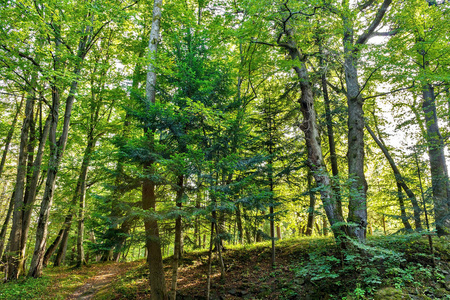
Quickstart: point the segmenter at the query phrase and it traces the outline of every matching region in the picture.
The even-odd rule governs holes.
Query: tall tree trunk
[[[296,73],[300,82],[301,92],[301,96],[299,100],[301,110],[303,117],[301,128],[305,135],[306,145],[308,153],[308,158],[307,163],[315,179],[317,186],[320,190],[321,198],[328,218],[332,227],[336,239],[338,240],[345,234],[345,230],[344,226],[332,226],[336,223],[343,224],[344,220],[340,213],[338,205],[332,195],[331,186],[331,180],[326,169],[324,161],[320,142],[319,129],[317,123],[317,118],[314,103],[313,93],[305,63],[293,37],[291,31],[286,32],[289,39],[284,47],[288,50],[291,59],[300,63],[300,65],[293,67]]]
[[[28,158],[29,162],[33,162],[29,165],[29,173],[27,177],[27,186],[24,197],[25,208],[23,212],[21,241],[21,248],[22,256],[25,256],[27,242],[33,208],[39,188],[41,187],[43,178],[39,178],[45,175],[45,171],[41,173],[41,167],[45,149],[46,142],[49,135],[50,123],[50,118],[47,118],[43,129],[40,129],[41,133],[39,144],[36,156],[34,160],[31,154]],[[34,147],[30,147],[29,150],[34,152]],[[34,136],[34,129],[33,134]]]
[[[221,279],[224,280],[225,278],[225,268],[222,253],[222,248],[220,242],[220,238],[218,229],[216,207],[217,209],[216,202],[214,199],[214,209],[212,212],[212,217],[215,230],[216,234],[216,248],[218,252],[219,266],[220,264],[221,274]]]
[[[194,222],[194,249],[201,248],[201,227],[200,220],[198,216],[196,216]],[[200,177],[197,186],[197,191],[196,202],[195,207],[198,212],[200,209],[201,192],[200,187]]]
[[[242,221],[240,203],[236,204],[236,217],[238,233],[238,238],[239,244],[243,245],[243,234],[244,234],[243,230]]]
[[[28,275],[31,277],[40,277],[42,273],[48,230],[48,219],[53,199],[55,186],[57,175],[67,142],[70,126],[70,122],[73,105],[78,86],[82,63],[90,47],[92,36],[93,27],[89,25],[85,25],[83,32],[78,45],[77,54],[77,58],[73,72],[74,79],[71,83],[68,96],[66,100],[62,132],[58,140],[56,139],[60,102],[60,92],[57,86],[57,79],[55,78],[52,84],[52,96],[51,121],[49,137],[50,145],[50,156],[48,164],[48,169],[44,194],[42,199],[36,232],[36,241],[30,268]],[[58,69],[58,62],[55,62],[56,69]]]
[[[325,107],[325,114],[328,140],[330,153],[330,157],[332,173],[334,180],[332,178],[332,189],[334,193],[334,197],[336,202],[337,210],[340,215],[343,216],[342,207],[341,193],[339,184],[338,179],[339,173],[337,159],[336,144],[335,142],[333,124],[331,110],[331,102],[329,96],[327,82],[327,72],[324,60],[324,55],[323,51],[322,42],[320,42],[319,47],[320,56],[321,76],[321,82],[324,101]]]
[[[352,223],[349,227],[349,232],[360,241],[364,241],[366,237],[367,215],[367,207],[366,200],[367,184],[364,173],[364,122],[363,101],[358,83],[357,62],[352,51],[353,48],[346,46],[345,69],[345,75],[347,87],[348,121],[348,171],[351,181],[350,188],[350,193],[348,210],[349,210],[348,222]],[[344,38],[344,44],[348,45],[350,37]]]
[[[32,260],[29,273],[29,276],[34,277],[39,277],[42,275],[43,261],[46,245],[49,214],[53,199],[56,179],[59,167],[67,142],[71,113],[78,84],[78,78],[72,82],[66,103],[63,128],[61,135],[58,141],[56,139],[58,120],[58,110],[60,105],[59,92],[55,86],[53,90],[53,97],[54,97],[51,114],[50,137],[50,157],[48,165],[48,169],[46,183],[36,230],[36,242]],[[76,69],[73,74],[78,77],[80,73],[80,69]]]
[[[312,175],[310,170],[308,170],[307,178],[308,184],[308,192],[310,200],[308,214],[306,234],[307,236],[311,236],[313,231],[314,220],[315,214],[315,204],[316,200],[314,191],[312,191],[313,186],[312,183]]]
[[[157,219],[153,216],[145,218],[144,222],[146,237],[146,244],[148,251],[147,261],[149,265],[150,273],[150,281],[152,297],[157,300],[165,300],[168,298],[166,290],[163,266],[161,249],[158,224]],[[146,83],[146,98],[148,106],[153,105],[155,101],[156,92],[155,88],[157,76],[155,70],[154,61],[156,57],[160,36],[160,24],[161,18],[162,0],[154,0],[153,13],[153,17],[148,48],[149,50],[149,57],[151,61],[148,68]],[[142,199],[143,209],[155,213],[156,209],[155,183],[147,177],[143,180],[142,189]],[[144,172],[149,173],[151,172],[153,162],[144,163]],[[146,132],[151,140],[149,147],[152,148],[153,132]]]
[[[420,208],[414,193],[408,186],[405,181],[394,161],[385,145],[382,140],[378,138],[368,125],[364,125],[371,136],[380,148],[388,161],[393,171],[397,184],[397,185],[401,186],[409,198],[413,206],[415,227],[418,231],[422,230],[422,226],[420,218]],[[407,226],[405,223],[405,229]]]
[[[148,252],[147,263],[148,261],[150,272],[150,281],[152,298],[160,300],[167,300],[167,295],[165,283],[163,266],[158,224],[155,216],[145,217],[144,223],[146,235],[146,245]],[[144,179],[142,190],[142,197],[143,209],[152,213],[154,213],[156,208],[155,183],[148,179]],[[146,169],[151,168],[147,164]]]
[[[60,266],[63,262],[65,258],[70,230],[71,225],[73,216],[72,214],[69,215],[70,219],[68,222],[67,215],[64,225],[64,229],[59,247],[54,261],[54,266]]]
[[[359,57],[359,50],[368,40],[380,23],[392,1],[393,0],[385,0],[377,11],[374,18],[367,28],[354,42],[354,21],[352,17],[353,12],[349,10],[350,5],[348,0],[344,0],[342,5],[343,9],[342,16],[344,33],[343,38],[344,55],[345,59],[344,64],[345,78],[347,91],[348,117],[348,172],[351,179],[349,202],[349,209],[348,222],[350,223],[349,230],[350,235],[357,238],[360,242],[364,242],[366,237],[367,217],[367,184],[364,173],[364,116],[363,105],[364,101],[362,97],[358,81],[358,72],[357,68]]]
[[[271,108],[269,103],[269,122],[268,126],[269,134],[269,139],[268,143],[269,145],[269,155],[270,157],[268,163],[268,175],[269,183],[270,201],[269,205],[270,205],[269,209],[270,217],[270,227],[271,249],[271,267],[275,266],[276,251],[275,246],[275,225],[274,220],[275,222],[274,207],[275,203],[274,198],[274,184],[273,171],[274,173],[273,166],[273,160],[272,156],[273,154],[273,150],[272,145],[273,147],[272,132],[273,128],[272,119],[270,108]]]
[[[11,218],[12,212],[13,212],[15,195],[15,190],[14,190],[10,199],[7,213],[3,224],[1,228],[0,235],[0,260],[3,256],[3,252],[5,248],[6,236],[8,225]]]
[[[95,147],[96,139],[94,136],[93,130],[91,127],[91,131],[88,135],[88,140],[86,148],[84,154],[80,174],[78,181],[77,186],[80,185],[79,201],[78,222],[77,250],[77,266],[79,267],[82,265],[86,264],[84,252],[83,242],[84,238],[84,214],[85,206],[86,186],[87,174],[91,159],[91,154]]]
[[[12,225],[9,242],[8,269],[7,279],[10,280],[18,278],[23,269],[22,247],[21,248],[22,236],[23,212],[25,208],[24,197],[25,182],[26,178],[28,147],[30,126],[32,125],[33,113],[33,109],[35,100],[33,88],[31,86],[27,98],[25,108],[25,116],[22,127],[20,141],[20,146],[16,177],[14,207]],[[33,76],[32,83],[34,86],[36,83],[36,76]]]
[[[408,218],[406,214],[406,210],[405,208],[403,196],[402,189],[401,185],[397,182],[397,191],[400,209],[401,215],[401,220],[403,224],[405,229],[409,232],[412,231],[412,228],[408,220]]]
[[[6,161],[7,154],[8,154],[11,141],[14,134],[14,132],[18,118],[19,115],[22,109],[25,96],[23,94],[20,102],[17,106],[16,112],[15,114],[10,128],[5,139],[5,144],[0,164],[0,178],[1,178]]]
[[[172,269],[172,300],[176,300],[177,289],[178,269],[179,262],[181,250],[182,225],[181,223],[182,221],[181,216],[182,200],[184,193],[184,186],[183,182],[185,177],[181,174],[178,178],[176,198],[176,204],[179,215],[177,217],[175,223],[175,232],[174,251]]]
[[[436,228],[438,236],[449,235],[450,233],[450,220],[449,215],[450,203],[448,203],[447,186],[449,178],[446,172],[446,163],[444,151],[444,143],[439,129],[435,103],[435,96],[433,86],[430,84],[426,84],[423,88],[423,97],[424,101],[422,105],[422,109],[425,116],[427,133],[426,137],[430,162],[431,176]]]
[[[83,243],[84,239],[84,216],[85,204],[85,200],[86,182],[85,184],[86,176],[85,179],[82,184],[82,187],[79,202],[78,223],[77,245],[77,261],[76,265],[79,267],[86,264],[84,249]]]
[[[328,235],[328,226],[326,217],[323,215],[322,215],[323,235],[326,236]]]
[[[211,277],[212,269],[212,254],[214,235],[214,222],[211,222],[210,238],[210,242],[208,254],[208,262],[207,281],[207,294],[206,296],[207,300],[211,299],[210,298]]]
[[[62,239],[64,233],[64,229],[62,227],[58,233],[57,237],[55,239],[46,251],[44,255],[43,264],[44,268],[45,267],[47,266],[51,256],[52,256],[55,251],[59,245]]]
[[[49,212],[53,198],[56,176],[59,165],[59,151],[56,137],[59,114],[60,96],[58,88],[54,85],[52,88],[52,97],[51,122],[49,135],[50,145],[50,159],[49,159],[47,176],[44,194],[41,204],[41,208],[36,231],[36,242],[32,260],[29,272],[29,276],[36,277],[42,276],[43,260],[47,235],[48,218]]]

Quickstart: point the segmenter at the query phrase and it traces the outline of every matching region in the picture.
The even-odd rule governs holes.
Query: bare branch
[[[362,87],[359,91],[356,97],[355,98],[359,96],[364,89],[371,78],[375,72],[379,70],[382,67],[380,66],[378,67],[373,70],[372,71],[369,76],[364,83]]]
[[[413,81],[413,84],[411,86],[403,88],[398,88],[400,89],[393,90],[389,92],[378,94],[376,95],[363,98],[363,102],[364,101],[368,99],[384,96],[395,93],[401,91],[408,90],[415,87],[415,83]]]
[[[28,60],[34,65],[39,68],[39,71],[41,68],[38,62],[34,59],[28,55],[24,53],[17,50],[13,50],[9,49],[4,45],[0,45],[0,47],[4,49],[6,51],[10,53],[14,53],[14,52],[18,54],[19,56]]]
[[[393,29],[393,30],[386,32],[373,32],[371,36],[372,37],[379,36],[384,37],[393,36],[397,34],[398,33],[398,29]]]

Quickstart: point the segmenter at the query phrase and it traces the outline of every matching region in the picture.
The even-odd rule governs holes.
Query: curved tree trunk
[[[301,97],[299,101],[303,118],[301,128],[305,135],[306,145],[308,152],[308,158],[307,163],[315,179],[317,186],[320,190],[321,198],[326,213],[337,241],[346,234],[343,217],[340,213],[339,209],[331,190],[332,183],[326,168],[324,161],[320,142],[319,129],[317,123],[317,117],[314,105],[313,93],[305,63],[299,50],[289,31],[287,34],[289,40],[284,47],[288,50],[291,59],[299,62],[301,66],[295,66],[294,69],[300,82],[301,92]],[[338,226],[332,226],[336,224]]]
[[[53,242],[49,247],[45,253],[44,256],[43,262],[43,266],[45,267],[47,266],[51,256],[52,256],[55,251],[59,245],[62,239],[64,233],[64,229],[60,229],[57,236]]]
[[[413,206],[415,227],[418,231],[422,230],[422,226],[420,218],[420,208],[414,193],[412,191],[407,185],[405,181],[395,163],[389,152],[384,144],[381,139],[380,140],[366,123],[365,127],[371,136],[380,148],[388,161],[392,169],[397,183],[405,192],[409,198]],[[405,223],[405,229],[407,226]],[[411,227],[409,224],[408,222],[409,227]],[[400,202],[400,197],[399,200]]]
[[[6,158],[9,151],[10,144],[12,139],[18,118],[19,115],[22,109],[25,96],[22,96],[20,103],[17,107],[16,113],[13,119],[13,121],[5,139],[5,144],[0,164],[0,179],[3,172],[4,166],[6,162]]]
[[[10,201],[7,213],[3,224],[1,228],[0,235],[0,259],[2,258],[4,249],[5,249],[6,236],[8,225],[9,222],[13,211],[14,205],[15,191],[13,191]]]
[[[408,220],[408,218],[406,214],[406,210],[405,208],[403,196],[402,189],[401,185],[397,182],[397,186],[398,192],[397,190],[401,216],[401,220],[406,230],[406,231],[411,232],[412,230],[412,228]]]

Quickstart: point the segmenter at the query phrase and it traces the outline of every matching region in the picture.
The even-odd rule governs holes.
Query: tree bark
[[[375,17],[365,31],[354,42],[354,26],[351,17],[352,13],[349,8],[349,1],[345,0],[343,4],[343,9],[342,16],[344,32],[343,39],[344,54],[345,58],[344,64],[345,78],[347,91],[348,117],[348,170],[351,182],[350,189],[348,222],[351,223],[349,227],[349,232],[352,236],[357,238],[360,242],[364,242],[366,237],[367,217],[367,184],[364,173],[364,117],[362,91],[359,86],[357,65],[359,60],[359,48],[366,43],[375,30],[379,25],[392,1],[393,0],[385,0],[377,11]]]
[[[52,256],[55,251],[59,245],[62,239],[64,233],[64,229],[62,227],[58,233],[58,234],[54,241],[53,242],[46,251],[44,255],[43,264],[44,268],[45,267],[47,266],[51,256]]]
[[[210,298],[211,277],[212,267],[212,254],[214,235],[214,222],[211,222],[210,238],[210,242],[208,254],[208,262],[207,281],[207,292],[206,299],[209,300]]]
[[[8,269],[7,279],[10,280],[17,279],[23,270],[23,264],[22,249],[21,245],[22,239],[23,212],[25,208],[24,197],[24,193],[27,167],[28,147],[30,126],[32,125],[33,114],[35,98],[32,86],[28,94],[25,107],[25,117],[23,123],[21,132],[19,156],[17,166],[17,172],[16,177],[14,207],[12,225],[9,242]],[[32,83],[34,86],[36,83],[36,76],[33,76]]]
[[[238,240],[240,244],[243,244],[243,233],[244,235],[242,223],[241,210],[239,203],[237,204],[236,205],[236,217],[238,233]]]
[[[397,182],[397,190],[399,203],[401,215],[401,220],[403,224],[406,231],[411,232],[412,230],[412,228],[408,220],[408,218],[406,214],[406,211],[404,203],[402,189],[401,185]]]
[[[8,154],[11,141],[14,134],[14,132],[18,118],[19,115],[22,109],[25,96],[22,96],[20,103],[17,107],[17,109],[10,128],[5,139],[5,144],[0,165],[0,178],[1,178],[6,161],[7,154]],[[0,252],[0,256],[1,258],[1,254]]]
[[[148,261],[150,272],[150,281],[152,298],[160,300],[167,300],[167,295],[165,283],[160,241],[158,224],[155,216],[150,216],[145,218],[144,223],[146,235],[146,245],[148,252],[147,263]],[[142,190],[142,197],[143,209],[152,213],[155,213],[156,203],[156,199],[154,191],[155,189],[155,183],[148,179],[144,179]],[[149,165],[144,167],[148,169]]]
[[[338,213],[343,217],[342,206],[341,193],[339,183],[335,181],[338,180],[339,172],[338,167],[336,147],[331,110],[331,102],[329,96],[327,82],[327,71],[325,67],[324,56],[322,42],[320,42],[319,47],[320,56],[321,76],[321,82],[324,101],[325,107],[325,114],[327,131],[327,135],[329,144],[331,165],[332,173],[334,179],[332,179],[332,190],[333,190],[337,208]]]
[[[55,86],[52,87],[52,101],[51,122],[49,135],[50,137],[50,159],[49,159],[47,176],[44,194],[41,204],[41,208],[36,231],[36,242],[32,260],[29,272],[29,276],[34,277],[40,277],[42,273],[44,253],[46,244],[48,221],[48,217],[53,197],[57,172],[59,165],[59,146],[56,139],[58,119],[59,115],[60,97],[58,88]]]
[[[73,71],[74,80],[72,80],[69,90],[69,94],[66,100],[62,132],[57,142],[56,139],[60,101],[60,92],[56,84],[57,80],[56,77],[52,85],[52,96],[51,121],[49,137],[50,143],[50,156],[48,164],[48,169],[44,194],[42,199],[36,232],[36,241],[30,268],[28,275],[31,277],[40,277],[42,273],[48,230],[48,219],[52,203],[57,175],[60,164],[66,147],[70,126],[70,122],[73,105],[77,91],[82,64],[90,46],[92,35],[93,27],[89,25],[85,25],[78,44],[77,57]],[[55,62],[57,70],[58,69],[57,62]]]
[[[310,170],[308,170],[307,178],[308,184],[308,192],[310,200],[308,214],[306,234],[307,236],[311,236],[313,231],[314,220],[315,214],[315,203],[316,201],[315,194],[311,189],[313,188],[312,183],[312,175]]]
[[[42,184],[42,180],[40,183],[41,171],[41,167],[44,154],[45,150],[45,146],[47,139],[49,135],[50,123],[50,118],[47,118],[43,129],[41,128],[42,135],[41,133],[38,149],[37,152],[36,157],[33,162],[33,156],[31,155],[28,156],[29,166],[29,170],[27,178],[27,186],[25,191],[24,200],[24,207],[22,221],[21,232],[21,242],[20,248],[23,258],[25,255],[26,248],[30,226],[31,218],[33,210],[32,209],[35,202],[38,191]],[[29,151],[34,151],[34,147],[29,147]],[[33,129],[33,135],[35,134]]]
[[[0,236],[0,260],[3,256],[3,252],[5,248],[6,236],[8,225],[11,218],[12,212],[13,212],[15,195],[15,191],[14,190],[10,199],[7,213],[3,224],[1,229]]]
[[[150,273],[150,281],[152,297],[157,300],[164,300],[168,299],[165,282],[159,233],[158,223],[155,216],[145,218],[144,223],[146,235],[146,244],[148,251],[147,261],[149,265]],[[153,8],[153,16],[149,42],[148,48],[151,61],[148,66],[146,85],[146,100],[149,107],[155,103],[156,92],[155,88],[157,76],[153,62],[156,58],[157,51],[160,38],[160,25],[162,4],[162,0],[155,0]],[[144,210],[156,213],[155,183],[147,177],[143,180],[142,189],[142,202]],[[153,162],[150,161],[144,164],[144,171],[148,176],[151,171]],[[145,132],[151,140],[149,147],[153,148],[153,132]]]
[[[360,90],[358,82],[357,65],[357,61],[352,52],[353,47],[346,46],[345,69],[345,75],[347,87],[348,121],[348,171],[351,182],[350,187],[349,205],[348,207],[349,213],[348,218],[350,235],[356,237],[360,242],[364,241],[366,237],[367,215],[367,207],[366,200],[367,184],[364,173],[364,123],[363,100],[360,94]],[[348,37],[344,39],[344,44],[348,45]]]
[[[79,267],[82,265],[86,264],[83,244],[84,236],[84,214],[85,206],[86,186],[87,174],[91,159],[91,154],[95,148],[96,138],[94,137],[93,128],[91,128],[91,131],[88,135],[88,140],[86,148],[84,154],[81,168],[80,173],[78,180],[77,186],[80,185],[80,192],[78,196],[79,198],[78,226],[77,247],[77,266]],[[91,120],[92,122],[95,120]]]
[[[67,249],[68,239],[70,231],[71,224],[73,216],[69,214],[70,219],[69,222],[66,215],[66,217],[64,230],[62,234],[62,238],[54,261],[54,266],[60,266],[63,262],[64,261]]]
[[[447,193],[448,175],[447,173],[443,139],[440,133],[436,111],[434,90],[432,84],[426,84],[423,88],[422,92],[424,101],[422,105],[422,109],[425,115],[427,135],[426,136],[430,165],[434,206],[436,229],[438,236],[449,235],[450,233],[450,224],[449,211],[450,205]]]
[[[178,269],[179,262],[181,250],[182,225],[181,222],[182,222],[181,215],[178,215],[175,222],[175,232],[174,251],[172,269],[172,300],[176,300],[177,289]],[[182,203],[182,198],[184,194],[184,176],[180,175],[178,178],[176,198],[176,204],[178,213],[181,213]]]
[[[293,67],[300,82],[301,92],[301,96],[299,100],[301,110],[303,117],[301,128],[305,135],[306,145],[308,152],[308,158],[307,163],[315,179],[317,186],[320,190],[321,198],[322,202],[336,239],[338,240],[345,235],[346,230],[343,225],[344,219],[340,213],[336,202],[332,195],[331,186],[331,180],[325,166],[320,142],[319,129],[317,123],[317,116],[315,111],[313,93],[305,63],[302,59],[302,55],[295,42],[290,31],[288,31],[287,35],[289,39],[284,47],[288,50],[291,60],[297,61],[301,64]],[[337,226],[332,226],[337,223]]]

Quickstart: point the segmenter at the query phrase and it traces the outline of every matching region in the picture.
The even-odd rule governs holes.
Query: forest
[[[0,271],[0,299],[108,299],[396,299],[449,299],[450,291],[450,68],[450,0],[190,0],[0,0]],[[110,269],[115,270],[103,297],[95,289],[88,298],[76,295],[75,281],[85,282]],[[125,280],[138,284],[127,290]]]

